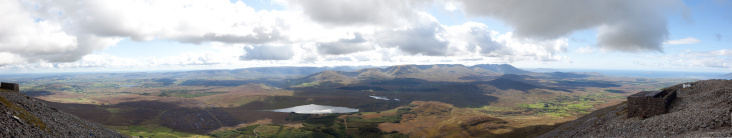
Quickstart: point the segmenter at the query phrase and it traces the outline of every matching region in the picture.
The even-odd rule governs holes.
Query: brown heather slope
[[[401,107],[410,109],[408,113],[401,115],[401,120],[396,123],[381,123],[378,127],[381,131],[388,132],[396,132],[409,135],[411,137],[496,137],[500,138],[527,137],[533,137],[546,132],[555,128],[559,124],[549,125],[543,123],[551,122],[544,119],[540,120],[525,118],[523,119],[494,117],[470,108],[459,108],[452,105],[440,102],[431,101],[427,102],[421,101],[415,101],[406,107]]]
[[[106,128],[100,124],[82,119],[49,106],[37,99],[18,92],[0,89],[0,137],[6,138],[7,137],[125,137],[114,130]]]
[[[304,82],[317,83],[325,82],[328,81],[336,83],[346,84],[350,84],[358,82],[358,79],[341,74],[344,72],[338,71],[323,71],[321,72],[315,73],[306,77],[303,78]]]
[[[678,97],[671,105],[668,113],[650,117],[644,119],[640,118],[627,118],[627,103],[623,103],[596,111],[576,120],[566,123],[559,127],[539,137],[666,137],[670,136],[691,137],[732,137],[732,95],[732,80],[705,80],[689,83],[693,86],[686,88],[682,88],[682,84],[680,84],[663,89],[673,91],[679,90]]]
[[[360,73],[357,76],[357,78],[361,79],[365,79],[382,80],[387,80],[394,79],[394,77],[381,71],[381,69],[375,68],[370,68],[366,69],[362,69],[354,72]]]

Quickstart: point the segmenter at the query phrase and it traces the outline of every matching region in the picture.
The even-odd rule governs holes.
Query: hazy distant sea
[[[638,77],[661,78],[687,78],[704,80],[709,79],[731,79],[729,78],[725,78],[722,76],[728,73],[716,72],[694,72],[672,71],[659,71],[637,70],[614,70],[592,69],[528,69],[526,70],[537,72],[553,72],[557,71],[562,72],[576,72],[580,73],[585,72],[591,72],[598,73],[606,75],[621,76]]]

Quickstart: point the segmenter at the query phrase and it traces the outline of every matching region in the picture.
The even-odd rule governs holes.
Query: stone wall
[[[659,90],[657,91],[645,91],[637,93],[628,97],[628,118],[635,117],[640,117],[644,118],[666,113],[668,112],[669,105],[671,104],[676,97],[676,91],[669,92],[671,91],[665,91]]]
[[[1,82],[0,85],[0,89],[10,90],[13,91],[18,92],[19,90],[19,84],[15,83],[13,83]]]

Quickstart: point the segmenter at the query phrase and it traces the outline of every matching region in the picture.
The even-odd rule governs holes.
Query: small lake
[[[284,112],[288,113],[293,112],[303,114],[315,114],[336,113],[345,113],[358,112],[359,110],[360,109],[356,109],[344,107],[329,106],[323,105],[310,104],[308,105],[304,105],[287,108],[281,109],[271,110],[269,111],[280,112]]]

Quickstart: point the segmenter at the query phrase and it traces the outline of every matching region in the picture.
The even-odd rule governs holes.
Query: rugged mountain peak
[[[8,90],[6,87],[14,86],[10,83],[2,83],[0,91],[0,127],[0,137],[125,137],[117,132],[107,128],[97,123],[81,119],[77,117],[49,106],[37,99],[26,95],[16,90]]]

